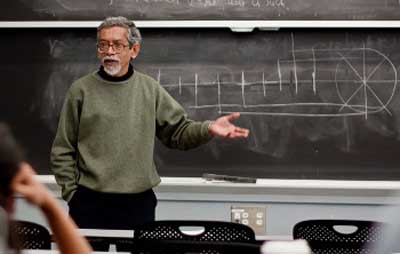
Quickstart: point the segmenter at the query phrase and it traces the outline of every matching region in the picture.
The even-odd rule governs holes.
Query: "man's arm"
[[[196,147],[209,141],[214,136],[233,139],[236,138],[244,138],[248,136],[249,130],[235,126],[230,122],[239,117],[240,113],[234,113],[230,115],[220,117],[214,121],[195,122],[187,118],[186,113],[180,104],[161,87],[160,88],[157,97],[157,136],[166,146],[183,150],[185,150]]]
[[[49,224],[61,254],[82,254],[91,253],[91,248],[86,240],[81,236],[79,234],[77,227],[73,221],[65,212],[57,202],[57,201],[47,189],[34,178],[35,173],[29,164],[23,162],[17,174],[13,180],[11,186],[12,191],[21,195],[29,202],[39,207],[44,214]]]
[[[76,95],[71,90],[71,88],[66,97],[60,117],[57,132],[51,150],[50,160],[51,168],[55,176],[57,183],[62,187],[62,197],[67,201],[69,201],[77,187],[78,170],[77,169],[77,145],[81,99]]]

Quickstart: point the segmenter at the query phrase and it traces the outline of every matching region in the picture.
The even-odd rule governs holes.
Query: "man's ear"
[[[136,43],[132,46],[131,51],[131,58],[132,60],[136,58],[139,53],[140,49],[140,44]]]

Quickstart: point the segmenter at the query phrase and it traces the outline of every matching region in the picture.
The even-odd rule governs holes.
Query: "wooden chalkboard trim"
[[[198,20],[152,20],[147,21],[136,21],[137,26],[141,28],[229,28],[233,31],[242,32],[249,32],[256,28],[263,30],[279,30],[279,28],[400,28],[400,21],[386,20],[318,20],[272,20],[270,21],[264,20]],[[4,21],[0,21],[0,28],[94,28],[98,26],[101,21],[16,21],[12,22]]]

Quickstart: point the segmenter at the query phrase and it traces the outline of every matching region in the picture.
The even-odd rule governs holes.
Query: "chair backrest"
[[[166,221],[156,221],[135,229],[134,232],[134,241],[132,253],[163,254],[180,254],[191,253],[214,254],[237,253],[237,251],[250,254],[255,253],[259,254],[259,246],[256,244],[254,231],[249,227],[245,225],[230,222],[212,221],[190,221],[168,220]]]
[[[255,233],[251,228],[245,225],[231,222],[215,221],[191,221],[169,220],[162,221],[157,221],[145,225],[134,230],[134,240],[180,240],[195,241],[218,242],[245,242],[250,243],[255,242]],[[194,228],[191,233],[184,230],[189,228]]]
[[[20,247],[24,249],[51,249],[51,237],[49,232],[46,227],[36,223],[26,221],[22,221],[16,220],[18,221],[12,221],[10,225],[10,234],[16,237],[18,241],[21,245]]]
[[[307,240],[314,254],[362,254],[370,253],[370,249],[367,247],[380,240],[380,239],[384,224],[380,222],[351,220],[309,220],[305,221],[302,221],[296,224],[293,229],[293,239],[302,239]]]

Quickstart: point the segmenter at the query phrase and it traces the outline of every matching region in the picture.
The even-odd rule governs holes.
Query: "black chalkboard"
[[[227,29],[198,29],[192,30],[142,29],[143,41],[142,50],[135,64],[135,68],[154,77],[185,107],[190,117],[197,120],[213,119],[222,114],[238,111],[243,113],[237,124],[250,129],[252,135],[246,140],[229,141],[216,139],[199,148],[186,152],[167,149],[158,143],[155,155],[160,174],[164,176],[200,176],[203,172],[258,177],[332,179],[400,179],[400,97],[398,83],[398,69],[400,62],[400,31],[396,29],[365,30],[282,30],[275,32],[232,33]],[[27,150],[28,158],[41,174],[50,174],[48,163],[51,143],[55,133],[59,114],[65,94],[71,83],[79,77],[97,69],[99,65],[95,56],[95,29],[1,29],[0,45],[3,53],[0,65],[1,84],[0,101],[0,120],[9,122],[22,144]]]
[[[205,20],[209,19],[216,20],[332,20],[395,20],[400,18],[400,2],[396,0],[307,0],[298,1],[294,0],[15,0],[2,3],[0,14],[0,20],[5,21],[59,20],[101,20],[108,16],[122,15],[135,20]]]

